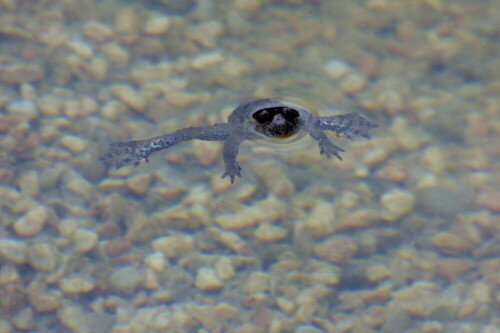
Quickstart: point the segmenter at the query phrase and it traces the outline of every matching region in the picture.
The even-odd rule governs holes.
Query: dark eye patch
[[[299,117],[299,112],[294,109],[290,108],[283,108],[283,116],[284,116],[286,120],[290,121],[294,119]]]
[[[252,116],[256,121],[262,124],[268,123],[272,121],[277,114],[281,114],[287,121],[291,121],[299,117],[299,112],[294,109],[287,107],[275,107],[271,108],[267,108],[256,111]]]
[[[295,134],[301,129],[302,123],[299,112],[293,108],[282,106],[272,107],[257,110],[252,115],[252,117],[255,121],[254,129],[258,132],[270,137],[279,137],[284,138]]]

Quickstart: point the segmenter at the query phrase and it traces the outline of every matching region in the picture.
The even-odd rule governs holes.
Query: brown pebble
[[[197,275],[195,281],[195,287],[203,291],[212,291],[220,289],[225,285],[217,276],[214,269],[210,267],[202,267],[198,269]]]
[[[338,236],[327,240],[315,246],[314,253],[318,258],[326,260],[333,263],[344,263],[348,261],[353,257],[357,250],[357,246],[355,242],[351,237],[342,236]]]
[[[132,244],[129,240],[122,238],[116,238],[109,241],[106,241],[102,247],[103,251],[105,255],[111,257],[124,254],[130,250],[132,246]]]
[[[340,218],[336,219],[335,224],[335,230],[338,231],[342,230],[353,229],[364,228],[370,225],[372,221],[376,219],[375,215],[372,211],[364,210],[357,210]]]
[[[57,309],[62,305],[62,301],[63,295],[59,290],[51,290],[44,292],[40,293],[38,292],[34,293],[30,293],[29,296],[30,303],[35,311],[35,312],[44,313],[53,311]]]
[[[171,20],[170,18],[166,16],[161,16],[160,15],[152,17],[146,21],[143,28],[143,32],[148,35],[151,35],[156,36],[166,34],[168,30],[171,25]]]
[[[91,291],[95,288],[95,283],[93,279],[76,276],[67,277],[63,278],[58,281],[58,285],[61,290],[65,295],[72,294],[87,293]]]
[[[18,309],[24,304],[25,300],[25,293],[24,289],[21,284],[17,283],[11,283],[4,285],[0,286],[0,313],[10,313],[14,312]]]
[[[19,219],[13,224],[14,230],[18,236],[32,236],[36,235],[40,233],[49,217],[50,213],[48,209],[42,206],[36,206],[27,211],[29,212]]]
[[[286,229],[282,227],[276,226],[269,223],[261,223],[254,232],[254,237],[262,241],[267,242],[271,242],[281,240],[286,238],[288,233]]]
[[[110,238],[115,237],[120,234],[120,227],[116,224],[118,223],[111,222],[107,222],[107,223],[97,226],[95,230],[100,238]],[[99,209],[97,207],[93,209]]]
[[[485,281],[493,285],[500,285],[500,274],[497,273],[500,272],[500,258],[497,257],[497,258],[486,261],[480,263],[480,268],[479,270],[481,274]]]
[[[190,26],[187,32],[187,37],[191,40],[199,44],[205,48],[213,48],[217,46],[217,42],[219,37],[224,31],[224,26],[221,22],[215,21],[208,21],[194,26]]]
[[[450,252],[454,253],[459,252],[466,252],[471,250],[473,246],[470,242],[456,235],[446,232],[440,232],[432,238],[432,244],[437,248],[445,252]]]
[[[389,162],[389,163],[381,168],[376,172],[376,176],[393,182],[400,183],[404,182],[407,179],[408,175],[407,168],[406,168],[402,165],[398,163],[393,162]]]
[[[145,108],[145,102],[141,95],[132,87],[128,85],[122,84],[117,84],[109,88],[110,93],[116,98],[125,104],[133,110],[139,112],[144,112]]]
[[[340,86],[341,90],[344,94],[351,95],[357,94],[359,92],[364,89],[367,84],[367,80],[362,76],[357,74],[349,74],[342,82]]]
[[[114,266],[126,265],[137,266],[141,264],[144,258],[140,255],[136,254],[129,253],[131,254],[126,254],[121,256],[113,257],[110,261],[110,263]]]
[[[476,203],[480,206],[484,207],[494,212],[500,212],[500,191],[493,188],[486,188],[480,192],[476,200]]]
[[[371,79],[372,79],[378,76],[379,68],[378,60],[374,57],[370,55],[367,55],[362,58],[361,65],[361,71],[366,78]]]
[[[417,27],[416,27],[414,22],[409,20],[405,20],[397,26],[396,31],[397,35],[400,40],[404,42],[408,42],[412,40],[414,37],[417,30]]]
[[[110,39],[113,37],[113,33],[112,29],[103,23],[96,21],[89,21],[83,25],[82,30],[82,34],[87,38],[95,42],[102,42]]]
[[[439,266],[441,270],[441,272],[448,280],[453,281],[460,279],[467,271],[474,267],[473,261],[462,259],[457,259],[451,258],[453,259],[444,259],[439,262]]]
[[[12,66],[0,66],[0,81],[7,84],[13,84],[13,85],[25,83],[41,81],[44,77],[44,73],[42,68],[38,65],[34,64],[17,64]]]
[[[12,239],[4,237],[6,238],[0,238],[0,258],[2,261],[2,265],[6,262],[11,262],[15,264],[21,264],[26,262],[27,258],[27,245],[25,242]]]
[[[28,247],[28,251],[27,253],[28,257],[28,261],[34,269],[44,272],[51,272],[55,270],[60,260],[60,254],[58,250],[54,245],[45,243],[36,243]]]
[[[127,178],[126,182],[125,183],[128,189],[137,195],[142,196],[146,194],[148,192],[149,188],[152,178],[151,174],[145,173],[144,174],[140,174]]]
[[[193,250],[195,243],[194,238],[190,235],[182,235],[178,235],[161,237],[156,239],[152,243],[152,247],[154,250],[162,252],[167,258],[176,258],[189,252]]]

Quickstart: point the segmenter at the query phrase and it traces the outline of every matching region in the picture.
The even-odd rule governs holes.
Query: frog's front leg
[[[331,116],[329,117],[317,117],[315,121],[315,125],[323,130],[327,130],[334,131],[338,137],[344,137],[351,139],[356,136],[361,136],[367,138],[371,138],[368,132],[370,129],[378,127],[378,125],[368,120],[357,113],[353,112],[348,114]]]
[[[312,125],[307,128],[309,135],[318,142],[320,150],[320,154],[325,155],[329,159],[332,155],[336,157],[340,160],[342,160],[340,153],[345,151],[333,143],[327,136],[322,129],[317,126]]]
[[[229,176],[232,185],[236,176],[241,177],[241,168],[238,163],[236,159],[238,152],[239,146],[244,138],[237,130],[228,137],[224,143],[223,150],[223,158],[225,166],[225,170],[221,178],[226,178],[224,177]]]
[[[143,140],[127,141],[112,143],[110,149],[99,157],[99,160],[114,165],[117,169],[130,164],[137,166],[143,161],[148,162],[150,155],[155,152],[169,148],[183,141],[191,140],[195,139],[209,141],[219,141],[226,140],[230,132],[228,123],[222,123],[210,126],[202,127],[193,127],[182,129],[172,133],[157,137]]]

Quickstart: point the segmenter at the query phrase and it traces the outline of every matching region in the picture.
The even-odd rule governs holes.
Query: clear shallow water
[[[73,2],[15,3],[3,0],[0,6],[0,332],[494,332],[498,331],[499,213],[498,88],[498,6],[495,2],[381,1],[360,2],[314,1],[305,5],[294,1]],[[342,162],[321,157],[317,145],[306,137],[290,144],[243,143],[238,156],[243,177],[231,185],[222,176],[221,142],[187,142],[153,156],[149,164],[112,171],[96,160],[112,141],[147,138],[190,126],[201,126],[223,121],[240,102],[262,97],[296,99],[320,116],[357,111],[380,125],[369,140],[332,139],[345,150]]]

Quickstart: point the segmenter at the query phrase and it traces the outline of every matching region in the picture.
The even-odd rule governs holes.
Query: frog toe
[[[224,173],[221,178],[226,178],[224,177],[229,176],[231,184],[235,183],[234,182],[235,177],[237,176],[241,178],[241,168],[237,162],[235,160],[235,162],[228,165],[226,165],[226,168]]]

